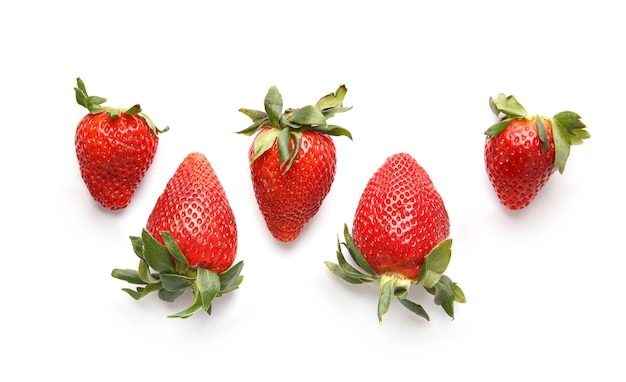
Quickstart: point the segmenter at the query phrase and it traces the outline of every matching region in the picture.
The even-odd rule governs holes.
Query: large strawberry
[[[460,287],[443,274],[450,262],[452,240],[449,236],[450,225],[448,214],[442,199],[425,170],[408,153],[399,153],[389,157],[370,179],[357,205],[351,236],[346,225],[344,229],[345,242],[338,242],[337,256],[338,264],[325,262],[331,273],[350,283],[379,282],[378,318],[381,323],[383,315],[388,311],[393,296],[397,297],[402,304],[411,311],[428,320],[429,316],[421,305],[407,299],[410,286],[414,284],[423,285],[434,297],[435,303],[441,306],[450,317],[454,317],[453,302],[465,302],[465,297]],[[342,252],[342,246],[346,248],[351,257],[362,270],[358,270],[345,259]]]
[[[125,208],[130,202],[137,188],[153,161],[158,145],[158,135],[169,128],[159,130],[147,115],[142,112],[140,105],[135,105],[128,109],[115,108],[103,106],[107,99],[96,96],[89,96],[82,80],[77,77],[77,87],[74,88],[77,102],[89,111],[78,124],[75,136],[75,147],[81,175],[92,197],[104,208],[114,210]]]
[[[191,307],[169,317],[187,318],[200,309],[210,314],[213,299],[236,289],[244,278],[240,274],[244,262],[232,265],[236,257],[237,245],[237,229],[234,215],[222,185],[207,158],[202,153],[191,153],[183,160],[158,199],[140,237],[130,236],[135,253],[140,259],[138,270],[114,269],[111,276],[142,286],[133,289],[122,289],[136,300],[156,290],[163,301],[173,301],[190,288],[195,295]]]
[[[271,87],[265,98],[265,112],[241,108],[240,111],[252,119],[254,124],[239,132],[249,136],[256,134],[249,151],[250,170],[255,194],[259,208],[272,235],[279,241],[288,242],[295,240],[300,234],[304,227],[318,212],[333,183],[336,171],[336,148],[330,136],[346,136],[352,140],[350,132],[342,127],[328,124],[327,119],[340,112],[344,112],[351,109],[342,105],[347,89],[342,85],[336,91],[321,98],[315,106],[310,105],[300,108],[283,110],[282,96],[276,87]]]
[[[570,146],[574,144],[582,144],[584,140],[590,137],[578,114],[570,111],[561,112],[550,118],[538,115],[528,116],[523,106],[511,95],[499,94],[497,98],[490,97],[489,104],[492,111],[500,120],[485,131],[486,138],[484,156],[488,177],[502,205],[511,210],[519,210],[528,206],[543,188],[550,177],[557,170],[562,174],[570,152]]]

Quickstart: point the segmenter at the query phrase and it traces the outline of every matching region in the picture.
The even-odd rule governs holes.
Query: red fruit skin
[[[87,114],[78,124],[75,136],[75,147],[81,176],[91,195],[101,206],[107,209],[114,210],[125,208],[130,202],[137,188],[153,161],[158,145],[158,139],[144,119],[139,116],[122,113],[117,117],[111,118],[106,111],[96,114]]]
[[[432,248],[449,236],[450,226],[449,217],[442,199],[425,170],[408,153],[399,153],[389,157],[370,179],[358,203],[352,230],[353,240],[367,261],[377,273],[396,272],[416,281],[419,276],[422,264]]]
[[[190,153],[179,166],[157,201],[147,221],[146,230],[163,244],[161,230],[170,232],[188,261],[190,268],[204,268],[220,274],[229,269],[236,257],[237,245],[237,228],[234,214],[222,185],[207,158],[202,153]]]
[[[305,130],[302,134],[302,139],[300,149],[296,158],[290,169],[284,174],[279,158],[276,143],[252,163],[250,168],[252,181],[257,203],[266,223],[268,229],[274,238],[282,242],[291,242],[299,236],[305,226],[318,212],[333,183],[336,171],[336,149],[331,137],[326,134]],[[254,142],[249,149],[249,159],[252,160],[254,149]],[[259,133],[268,129],[264,128]]]
[[[501,204],[511,210],[519,210],[528,206],[535,198],[555,171],[555,152],[551,121],[542,118],[549,140],[548,150],[544,153],[541,148],[541,142],[535,121],[531,119],[524,120],[514,119],[500,134],[486,141],[484,153],[487,174]]]

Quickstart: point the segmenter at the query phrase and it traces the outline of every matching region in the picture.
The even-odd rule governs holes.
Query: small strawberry
[[[407,299],[410,284],[422,284],[434,297],[435,303],[441,306],[450,317],[454,318],[453,302],[465,303],[464,293],[459,286],[443,274],[450,262],[452,240],[449,236],[450,224],[448,214],[442,199],[425,170],[408,153],[399,153],[389,157],[370,179],[358,203],[354,219],[352,236],[345,225],[344,232],[345,243],[338,242],[337,256],[338,264],[325,262],[331,273],[350,283],[379,282],[378,316],[380,324],[384,314],[388,311],[393,296],[397,297],[402,305],[414,313],[428,320],[429,316],[421,306]],[[342,253],[342,245],[346,248],[354,261],[365,273],[358,270],[347,262]]]
[[[140,285],[136,290],[124,289],[132,298],[139,299],[154,291],[158,291],[158,296],[165,301],[172,302],[190,288],[193,292],[194,300],[191,307],[169,317],[188,318],[200,308],[210,314],[213,299],[238,288],[243,279],[240,273],[244,262],[232,265],[236,256],[237,246],[237,229],[234,215],[222,185],[208,160],[201,153],[191,153],[183,160],[159,197],[140,237],[130,237],[135,253],[140,259],[138,270],[114,269],[112,273],[113,277]]]
[[[254,124],[239,132],[248,136],[256,134],[249,151],[250,170],[256,199],[269,231],[278,241],[287,242],[295,240],[300,234],[304,227],[318,212],[323,201],[329,192],[336,172],[336,148],[330,136],[346,136],[352,140],[350,132],[342,127],[328,124],[327,119],[338,113],[348,111],[352,107],[343,107],[342,103],[347,90],[342,84],[336,91],[321,98],[314,107],[310,105],[296,109],[288,109],[283,112],[283,99],[276,86],[270,88],[265,99],[265,112],[241,108],[240,111],[252,119]]]
[[[502,205],[511,210],[519,210],[528,206],[536,197],[556,169],[562,174],[570,152],[570,146],[580,144],[590,136],[581,120],[579,115],[570,111],[561,112],[550,118],[536,115],[528,116],[523,106],[512,96],[499,94],[497,98],[490,97],[489,104],[493,113],[499,118],[498,122],[485,131],[486,138],[484,156],[488,177]]]
[[[168,129],[159,130],[150,119],[141,111],[141,107],[137,104],[128,109],[122,109],[103,106],[105,98],[88,95],[83,81],[77,77],[77,87],[75,87],[76,101],[90,112],[78,124],[75,136],[75,147],[81,175],[92,197],[104,208],[114,210],[125,208],[130,202],[139,184],[152,163],[158,146],[158,135]]]

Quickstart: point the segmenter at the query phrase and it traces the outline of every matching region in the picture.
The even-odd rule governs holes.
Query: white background
[[[1,204],[3,261],[1,318],[2,380],[78,379],[169,380],[180,378],[203,380],[386,380],[567,380],[573,377],[600,381],[625,380],[623,275],[626,262],[623,238],[625,209],[622,195],[625,68],[623,13],[614,1],[537,1],[321,2],[242,1],[198,2],[184,1],[10,2],[0,5]],[[345,222],[351,225],[356,204],[368,179],[390,154],[408,151],[426,168],[444,200],[450,216],[454,255],[446,273],[464,289],[468,303],[456,306],[456,319],[451,321],[422,289],[411,289],[411,296],[428,310],[431,322],[419,319],[394,300],[380,327],[376,317],[377,285],[349,285],[330,274],[322,262],[335,260],[336,239]],[[135,302],[120,289],[129,285],[110,276],[112,268],[136,268],[137,261],[127,236],[139,234],[159,194],[186,153],[201,151],[210,159],[228,195],[237,220],[239,235],[238,258],[245,262],[241,289],[215,300],[211,317],[201,312],[186,320],[165,318],[190,304],[189,294],[170,305],[153,296]],[[349,89],[344,103],[354,109],[331,120],[353,132],[354,140],[335,138],[339,159],[335,182],[319,213],[294,243],[282,244],[270,237],[256,205],[247,168],[247,150],[253,139],[233,133],[251,124],[238,108],[262,109],[267,88],[276,84],[289,108],[311,104],[343,83]],[[531,114],[553,115],[566,109],[580,113],[592,137],[572,152],[564,174],[554,176],[530,208],[512,214],[500,206],[485,174],[483,158],[484,130],[495,121],[487,100],[501,92],[515,95]],[[157,157],[129,207],[120,212],[105,211],[92,201],[80,177],[74,150],[74,129],[86,111],[75,102],[73,88],[79,75],[90,93],[108,98],[108,105],[128,107],[138,102],[159,127],[172,127],[161,139]]]

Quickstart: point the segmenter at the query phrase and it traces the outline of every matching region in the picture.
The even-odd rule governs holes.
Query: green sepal
[[[431,288],[425,288],[428,292],[436,297],[435,302],[440,304],[445,295],[441,295],[442,292],[447,292],[447,298],[451,299],[455,302],[460,303],[466,303],[466,298],[464,292],[458,284],[451,281],[448,277],[444,275],[436,285]],[[450,282],[452,286],[452,290],[450,290],[449,284]],[[437,298],[438,290],[440,294]]]
[[[151,293],[155,291],[159,291],[162,287],[160,283],[156,284],[149,284],[144,287],[138,287],[134,290],[127,288],[123,288],[122,290],[127,293],[133,298],[136,300],[138,300]]]
[[[405,298],[398,298],[399,302],[406,308],[410,311],[423,318],[427,320],[428,321],[430,321],[430,317],[422,306],[416,303]]]
[[[203,307],[201,295],[198,293],[194,293],[194,299],[192,305],[180,312],[170,315],[166,316],[169,318],[181,318],[185,319],[191,317],[192,315]]]
[[[89,96],[84,83],[78,76],[77,80],[77,84],[75,88],[75,97],[78,104],[86,108],[90,114],[96,114],[107,111],[109,118],[118,118],[122,113],[130,115],[137,115],[145,120],[154,136],[158,138],[158,133],[163,133],[169,130],[169,125],[162,129],[159,129],[154,123],[141,109],[140,105],[136,104],[127,109],[110,107],[111,106],[102,106],[108,99],[97,96]]]
[[[330,93],[320,98],[317,102],[315,106],[320,110],[325,111],[333,109],[341,109],[345,96],[347,93],[347,89],[345,85],[340,85],[334,93]],[[343,110],[341,111],[346,111],[352,108],[348,107]]]
[[[138,104],[134,104],[136,105],[131,106],[131,108],[125,110],[124,113],[130,115],[140,115],[142,111],[141,106]]]
[[[391,277],[387,278],[384,274],[379,281],[379,295],[377,309],[377,314],[379,322],[382,326],[382,320],[383,316],[387,313],[390,307],[391,302],[393,295],[394,285],[394,281]]]
[[[200,294],[202,302],[202,306],[203,310],[208,312],[209,307],[213,300],[218,294],[221,288],[221,284],[219,276],[217,273],[207,269],[199,268],[197,274],[194,286],[194,293]]]
[[[343,244],[339,242],[339,238],[337,241],[338,246],[337,253],[337,257],[338,265],[340,269],[343,273],[350,278],[358,280],[362,283],[365,282],[370,282],[376,280],[378,276],[373,276],[373,277],[358,270],[349,263],[345,258],[341,249],[342,245],[347,248],[352,259],[362,268],[357,260],[356,261],[357,256],[355,256],[358,252],[358,256],[362,256],[356,247],[355,247],[353,242],[351,243],[344,242]],[[369,263],[368,266],[369,269]]]
[[[347,89],[345,85],[340,85],[335,93],[330,93],[323,97],[317,102],[315,106],[321,111],[326,120],[339,113],[348,111],[352,109],[352,107],[344,107],[343,104],[344,99],[347,92]]]
[[[185,290],[171,291],[169,291],[165,289],[161,289],[159,290],[158,291],[158,296],[160,300],[167,302],[172,302],[176,300],[179,297],[184,294]]]
[[[77,81],[77,86],[74,88],[76,100],[78,104],[84,107],[92,114],[97,114],[105,110],[100,106],[105,103],[108,99],[102,97],[96,96],[89,96],[84,83],[78,76]]]
[[[358,284],[375,281],[379,283],[379,293],[377,311],[379,321],[382,325],[382,318],[389,310],[392,298],[396,297],[405,308],[427,320],[431,320],[422,306],[408,299],[409,290],[412,284],[422,284],[427,291],[435,296],[435,303],[441,306],[447,314],[453,318],[453,302],[465,303],[465,296],[460,287],[443,274],[448,267],[451,257],[452,238],[448,238],[436,245],[426,257],[417,280],[413,280],[397,272],[386,272],[378,275],[369,264],[355,244],[346,225],[344,223],[344,243],[337,238],[337,263],[326,261],[325,264],[329,271],[337,277],[351,284]],[[344,256],[342,250],[345,246],[352,258],[364,271],[364,273],[350,264]]]
[[[360,284],[364,282],[363,279],[349,276],[343,271],[339,265],[328,261],[325,261],[324,263],[331,273],[332,273],[337,277],[349,283],[354,284]]]
[[[149,267],[160,273],[175,273],[175,268],[172,262],[171,256],[167,248],[156,239],[145,229],[142,230],[143,251],[143,255]]]
[[[344,107],[342,103],[347,91],[345,85],[341,85],[335,93],[331,93],[321,98],[315,106],[309,105],[299,108],[288,108],[283,111],[283,103],[282,96],[275,86],[271,86],[266,95],[264,102],[265,112],[252,109],[240,108],[239,111],[251,118],[254,123],[237,133],[249,136],[259,133],[255,138],[253,152],[250,161],[250,165],[276,143],[280,161],[284,173],[290,169],[300,150],[301,133],[307,131],[313,131],[334,136],[346,136],[352,140],[352,134],[345,128],[334,125],[328,125],[327,120],[336,114],[350,110],[352,107]],[[265,127],[271,127],[267,131],[259,132]],[[270,135],[259,139],[259,138],[271,131]],[[294,144],[290,144],[293,138]]]
[[[539,137],[541,142],[541,147],[542,153],[544,153],[548,150],[549,146],[549,140],[546,128],[540,116],[535,116],[535,124],[537,128]]]
[[[342,113],[348,111],[352,109],[352,107],[332,107],[334,108],[324,109],[323,108],[322,113],[326,119],[328,119],[339,113]]]
[[[282,97],[276,86],[272,86],[268,91],[265,98],[264,103],[265,109],[270,123],[272,127],[281,128],[279,123],[283,108],[283,102]]]
[[[410,278],[403,276],[397,276],[394,285],[394,296],[400,299],[406,299],[410,288],[411,284],[413,284],[413,280],[409,279]]]
[[[321,110],[312,105],[308,105],[298,109],[294,110],[292,114],[288,117],[288,121],[297,126],[327,126],[326,118]]]
[[[379,296],[377,313],[379,321],[379,324],[382,324],[383,315],[388,312],[392,298],[396,297],[406,308],[408,304],[412,309],[408,309],[423,317],[424,311],[422,315],[417,307],[410,305],[418,305],[414,303],[406,303],[409,290],[413,280],[399,273],[390,272],[382,274],[378,280],[379,282]]]
[[[222,285],[218,294],[218,297],[231,292],[239,288],[244,279],[244,276],[240,275],[236,277],[232,283],[227,285],[222,284]]]
[[[575,132],[574,130],[570,136],[572,145],[579,145],[583,144],[583,140],[591,137],[589,132],[585,130],[576,130]]]
[[[344,237],[345,241],[344,245],[348,250],[351,256],[360,267],[368,273],[373,276],[377,276],[376,272],[367,261],[360,251],[356,246],[352,237],[349,231],[347,224],[344,224]]]
[[[278,135],[277,139],[277,148],[279,159],[281,164],[285,164],[289,160],[291,155],[290,151],[291,141],[291,135],[289,129],[282,129]]]
[[[184,291],[191,287],[195,281],[195,278],[184,275],[176,274],[170,274],[164,273],[160,275],[160,280],[164,290],[171,292]]]
[[[111,274],[115,278],[131,283],[132,284],[143,285],[147,284],[140,277],[138,271],[129,269],[114,269]]]
[[[266,114],[264,112],[265,118],[261,119],[253,119],[254,122],[250,126],[245,129],[238,132],[238,133],[243,134],[247,136],[251,136],[255,134],[262,128],[267,125],[268,125],[269,121]],[[246,109],[240,109],[240,111],[244,110]]]
[[[141,259],[144,259],[143,254],[143,241],[141,237],[133,236],[129,236],[133,249],[134,253]]]
[[[142,111],[137,113],[137,115],[144,119],[150,128],[155,137],[159,138],[158,137],[159,134],[167,132],[170,129],[169,126],[165,126],[165,127],[161,129],[156,126],[156,125],[149,116]]]
[[[503,115],[508,117],[517,118],[524,118],[527,116],[527,112],[525,108],[519,103],[515,97],[511,95],[507,96],[501,92],[496,98],[490,97],[489,102],[490,108],[495,115],[500,119]]]
[[[210,314],[212,301],[217,296],[221,286],[219,274],[203,268],[198,268],[197,277],[193,283],[194,300],[191,306],[184,310],[175,314],[167,316],[171,318],[187,318],[193,315],[197,311],[201,309]]]
[[[455,292],[458,287],[455,288],[455,285],[448,276],[442,275],[439,281],[435,284],[433,288],[427,289],[430,293],[434,295],[434,302],[442,307],[448,316],[454,319],[454,303],[457,299],[455,297],[456,292]]]
[[[359,283],[365,283],[374,281],[378,278],[369,276],[359,271],[348,262],[342,254],[341,252],[337,252],[338,265],[341,272],[346,276],[353,279],[358,280]]]
[[[585,131],[586,125],[581,121],[581,117],[577,113],[569,111],[565,111],[556,114],[552,118],[557,121],[559,126],[571,135],[580,139],[581,140],[577,142],[573,142],[573,144],[582,144],[582,139],[590,138],[590,135],[586,129]]]
[[[466,303],[466,299],[465,295],[463,291],[457,283],[453,283],[454,291],[454,301],[458,303]]]
[[[184,273],[188,271],[188,261],[187,261],[175,240],[172,236],[168,231],[161,231],[160,233],[163,240],[166,248],[171,256],[173,257],[175,264],[175,272],[179,274]]]
[[[514,119],[526,118],[527,114],[526,110],[517,100],[513,95],[507,96],[501,92],[494,100],[493,96],[489,98],[489,105],[492,112],[498,117],[499,121],[488,128],[484,133],[487,139],[490,139],[496,136],[509,126]]]
[[[449,238],[442,241],[434,247],[426,257],[422,265],[418,279],[418,284],[422,285],[426,288],[431,288],[437,284],[445,271],[446,270],[451,258],[451,253],[452,239]]]
[[[137,290],[135,290],[127,288],[123,288],[122,291],[123,291],[130,295],[133,299],[138,300],[143,297],[143,295],[142,290],[145,288],[137,288]]]
[[[332,136],[345,136],[352,140],[352,136],[350,132],[346,129],[342,127],[335,125],[328,125],[326,126],[317,126],[311,127],[311,130],[326,134]]]
[[[221,286],[218,296],[231,292],[239,287],[243,280],[243,276],[240,274],[242,270],[244,265],[243,261],[239,261],[228,270],[220,274],[219,274]]]
[[[508,127],[513,120],[512,118],[508,118],[503,120],[502,120],[490,126],[484,133],[487,137],[487,139],[491,139],[499,134]]]
[[[273,128],[261,132],[255,137],[254,142],[254,150],[253,155],[250,160],[250,164],[254,162],[255,160],[272,147],[274,143],[277,139],[282,130]]]
[[[586,126],[581,120],[579,115],[570,111],[565,111],[555,114],[552,119],[553,131],[553,136],[555,148],[555,168],[562,174],[564,171],[566,163],[570,153],[571,145],[578,145],[582,144],[584,139],[590,138],[589,132],[585,130]]]
[[[375,281],[378,278],[362,273],[350,264],[348,262],[343,255],[342,249],[342,245],[347,247],[346,243],[341,243],[338,236],[337,238],[337,249],[336,254],[337,260],[337,264],[326,261],[325,264],[330,271],[336,276],[351,284],[358,284]]]
[[[240,108],[239,111],[251,118],[254,122],[261,121],[269,121],[267,113],[262,111],[250,109],[242,108]]]
[[[140,278],[144,283],[148,284],[152,284],[157,283],[160,281],[158,276],[157,275],[153,275],[150,271],[150,269],[147,263],[144,259],[140,259],[139,265],[138,268],[138,274]]]
[[[552,132],[555,149],[555,156],[554,167],[561,173],[563,173],[568,158],[570,154],[571,145],[578,145],[582,144],[584,140],[591,137],[580,117],[577,113],[570,111],[564,111],[554,115],[550,120],[552,125]],[[495,137],[501,132],[515,119],[531,119],[527,115],[525,108],[512,96],[506,96],[502,93],[495,99],[490,96],[489,103],[490,109],[500,120],[485,131],[487,139]],[[543,153],[549,149],[549,140],[547,130],[541,116],[536,115],[532,117],[537,127],[539,137],[542,143],[541,148]]]
[[[301,146],[302,138],[302,133],[296,130],[292,130],[290,134],[294,140],[294,146],[292,151],[289,155],[287,164],[281,161],[281,163],[283,166],[283,174],[287,172],[290,169],[294,162]],[[290,146],[290,141],[289,144]]]
[[[135,299],[139,299],[156,290],[160,299],[167,302],[173,302],[186,291],[191,290],[194,295],[194,303],[186,309],[169,317],[187,318],[200,309],[210,314],[213,300],[217,297],[237,289],[244,279],[241,273],[243,262],[239,262],[221,274],[204,268],[190,269],[186,258],[170,232],[166,231],[159,232],[165,244],[162,244],[144,228],[141,237],[130,236],[134,252],[140,259],[137,271],[125,269],[115,269],[110,273],[114,277],[135,284],[141,285],[134,290],[129,288],[121,289]],[[151,270],[157,272],[152,274]]]

